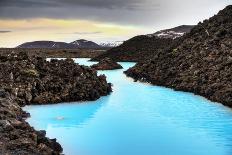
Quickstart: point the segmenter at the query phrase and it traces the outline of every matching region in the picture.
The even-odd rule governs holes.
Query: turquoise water
[[[131,79],[126,77],[122,72],[133,65],[135,63],[122,63],[124,70],[104,71],[99,72],[107,75],[107,80],[113,83],[113,93],[94,102],[77,102],[69,104],[46,105],[40,106],[28,106],[23,109],[31,113],[31,117],[27,121],[37,129],[42,129],[47,131],[47,136],[51,138],[56,138],[63,147],[65,155],[232,155],[232,110],[221,105],[222,104],[213,103],[201,97],[188,93],[178,92],[165,88],[142,83],[136,83]],[[87,62],[88,59],[76,59],[77,63],[91,65],[93,62]]]

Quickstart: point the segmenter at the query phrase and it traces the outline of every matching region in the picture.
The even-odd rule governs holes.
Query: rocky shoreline
[[[137,64],[125,72],[126,75],[140,81],[144,81],[156,85],[164,86],[179,90],[191,92],[205,97],[213,101],[219,102],[227,106],[232,107],[232,83],[231,79],[232,71],[232,20],[231,16],[232,12],[232,6],[230,5],[208,20],[206,20],[193,28],[191,32],[175,42],[168,50],[161,51],[153,55],[153,57]]]
[[[122,69],[123,67],[121,65],[109,58],[105,58],[101,60],[100,60],[98,64],[95,64],[90,67],[97,70],[107,70]]]
[[[108,95],[111,91],[111,84],[106,82],[106,77],[103,75],[97,76],[97,72],[95,70],[85,66],[81,66],[75,63],[72,59],[60,60],[52,60],[49,62],[40,57],[29,57],[26,53],[22,52],[17,54],[13,53],[7,56],[0,56],[0,125],[0,154],[19,155],[29,155],[33,154],[38,155],[59,155],[62,151],[62,147],[56,141],[56,139],[52,139],[46,138],[46,131],[36,131],[24,120],[30,115],[22,110],[22,106],[33,104],[52,104],[62,102],[80,101],[91,100],[95,100],[103,96]]]
[[[60,144],[56,142],[56,139],[52,139],[46,138],[46,131],[37,131],[28,124],[25,120],[29,115],[28,113],[24,112],[17,102],[15,101],[15,97],[11,95],[3,90],[0,90],[0,154],[5,155],[58,155],[62,152],[62,148]]]

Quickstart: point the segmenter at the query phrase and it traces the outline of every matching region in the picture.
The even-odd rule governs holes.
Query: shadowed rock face
[[[144,59],[157,52],[158,50],[166,48],[173,42],[173,39],[168,38],[159,38],[156,36],[150,36],[144,35],[142,36],[137,36],[127,41],[126,41],[121,45],[117,47],[113,48],[102,54],[92,59],[94,61],[99,61],[107,57],[110,58],[115,61],[133,61],[131,62],[143,61]]]
[[[123,67],[121,65],[114,61],[109,58],[105,58],[102,60],[97,64],[91,66],[91,68],[93,68],[97,70],[107,70],[122,69]]]
[[[181,37],[186,33],[189,33],[190,31],[193,27],[192,25],[183,25],[170,29],[162,30],[152,34],[137,36],[124,42],[124,43],[117,47],[113,48],[102,54],[92,59],[92,60],[97,61],[95,60],[99,61],[107,57],[110,58],[115,61],[135,61],[133,62],[143,61],[147,58],[149,58],[160,50],[163,50],[170,46],[174,41],[174,39]]]
[[[211,100],[223,103],[228,106],[232,107],[232,83],[231,79],[232,73],[232,20],[231,16],[232,12],[232,6],[228,6],[216,15],[193,28],[191,32],[179,40],[167,50],[161,51],[154,55],[153,58],[147,60],[139,63],[125,72],[127,75],[132,77],[136,80],[146,81],[156,85],[160,85],[170,87],[179,90],[189,91],[206,97]]]
[[[41,154],[48,155],[55,155],[61,153],[62,149],[55,139],[49,139],[45,137],[46,133],[43,131],[36,131],[26,123],[24,119],[29,116],[20,107],[29,104],[45,104],[47,103],[52,104],[60,102],[80,101],[87,100],[96,100],[101,96],[109,94],[111,91],[111,84],[107,83],[105,75],[98,76],[95,70],[88,67],[75,64],[72,59],[62,60],[52,60],[49,62],[42,58],[38,57],[30,57],[25,53],[21,53],[17,54],[13,53],[8,56],[0,56],[0,154],[21,155]]]

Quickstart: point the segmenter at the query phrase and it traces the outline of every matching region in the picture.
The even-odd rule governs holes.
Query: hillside
[[[181,26],[170,29],[159,31],[153,34],[143,35],[137,36],[124,42],[124,43],[117,47],[113,48],[109,50],[105,53],[97,57],[92,59],[92,60],[96,61],[97,60],[98,61],[107,57],[111,58],[115,61],[135,61],[135,62],[139,61],[144,60],[144,58],[148,57],[153,54],[157,52],[158,50],[162,50],[166,48],[172,43],[174,39],[178,38],[189,32],[193,26],[183,25]]]
[[[98,56],[92,59],[94,61],[98,61],[108,57],[115,61],[139,61],[144,58],[147,57],[155,52],[160,49],[166,48],[167,45],[172,43],[173,40],[171,39],[161,38],[155,37],[157,36],[151,37],[145,35],[141,35],[143,36],[137,36],[127,41],[126,41],[121,45],[117,47],[111,49],[101,55]]]
[[[231,16],[232,12],[232,6],[230,5],[208,20],[206,20],[202,23],[200,23],[192,29],[190,33],[186,35],[179,41],[177,45],[172,45],[172,47],[167,50],[160,51],[151,58],[139,63],[134,67],[125,72],[129,76],[137,80],[149,82],[155,85],[160,85],[170,87],[179,90],[187,91],[204,96],[213,101],[221,102],[225,105],[232,107],[232,56],[232,20]]]

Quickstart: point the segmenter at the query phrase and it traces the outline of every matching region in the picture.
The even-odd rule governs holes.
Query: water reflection
[[[95,102],[85,102],[77,104],[74,104],[77,102],[71,103],[66,103],[54,105],[34,106],[26,106],[23,110],[30,111],[31,115],[31,117],[26,121],[31,122],[31,125],[38,129],[48,129],[48,127],[57,128],[61,127],[70,128],[75,127],[73,128],[86,124],[89,120],[90,119],[94,117],[94,116],[101,107],[106,103],[109,98],[110,97],[102,97],[102,98]],[[88,104],[88,106],[85,105]]]

